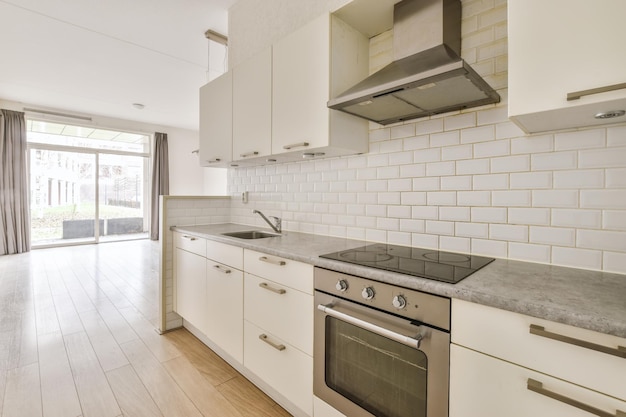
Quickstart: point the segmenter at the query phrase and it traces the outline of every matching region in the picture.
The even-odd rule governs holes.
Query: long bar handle
[[[546,331],[544,327],[539,325],[531,324],[529,330],[530,333],[536,335],[555,340],[581,347],[612,355],[617,356],[622,358],[626,358],[626,347],[620,346],[616,348],[605,346],[559,334],[547,331]]]
[[[286,145],[283,146],[283,149],[288,150],[298,147],[308,147],[310,143],[306,142],[300,142],[302,143],[298,143]]]
[[[244,158],[252,156],[255,156],[259,154],[259,152],[257,151],[251,151],[253,152],[249,152],[240,154],[240,157]]]
[[[279,351],[282,351],[286,349],[286,346],[282,344],[278,344],[271,341],[266,334],[261,334],[260,336],[259,334],[259,339],[266,343],[275,349]]]
[[[574,407],[600,417],[626,417],[626,413],[622,411],[618,410],[613,414],[603,410],[594,407],[550,390],[543,388],[543,384],[539,381],[529,378],[527,381],[527,389],[542,395],[556,400],[563,403]]]
[[[602,93],[626,88],[626,83],[619,83],[621,84],[610,85],[591,89],[572,92],[567,94],[567,101],[577,100],[584,96]]]
[[[221,162],[221,159],[219,158],[213,158],[215,159],[206,160],[206,162],[210,164],[217,163]]]
[[[379,326],[336,310],[332,308],[332,305],[326,305],[320,304],[316,307],[326,314],[330,316],[354,325],[405,345],[417,349],[419,349],[423,335],[418,334],[413,338],[398,333]]]
[[[232,272],[231,269],[225,268],[219,265],[215,265],[212,267],[219,271],[226,274],[230,274]]]
[[[266,283],[260,283],[259,286],[260,287],[267,290],[281,295],[286,293],[286,290],[284,289],[280,289],[274,288],[270,286]]]
[[[287,265],[285,261],[273,259],[265,256],[261,256],[263,257],[259,257],[259,260],[265,262],[276,265],[281,266]]]
[[[186,235],[182,235],[183,238],[193,241],[197,240],[197,238],[195,237],[190,236]]]

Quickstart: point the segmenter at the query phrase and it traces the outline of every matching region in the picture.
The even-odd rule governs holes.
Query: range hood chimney
[[[384,125],[450,111],[499,102],[501,97],[460,57],[461,45],[461,0],[403,0],[394,6],[393,62],[328,102],[328,107],[346,112]]]

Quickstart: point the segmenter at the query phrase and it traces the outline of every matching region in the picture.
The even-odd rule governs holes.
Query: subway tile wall
[[[626,124],[527,136],[507,118],[507,85],[506,2],[497,0],[463,0],[463,56],[502,96],[502,103],[385,127],[371,123],[369,153],[356,156],[229,170],[228,187],[231,197],[231,222],[264,225],[251,211],[257,209],[282,217],[285,230],[290,230],[484,255],[622,273],[626,273]],[[371,42],[371,71],[380,68],[390,60],[391,36],[386,32]],[[249,192],[250,203],[244,205],[238,197],[244,190]]]

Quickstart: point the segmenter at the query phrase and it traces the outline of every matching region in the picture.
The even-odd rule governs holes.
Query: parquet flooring
[[[289,414],[187,331],[182,329],[160,336],[154,331],[158,313],[158,243],[147,240],[35,250],[24,254],[0,256],[0,417],[128,417],[132,416],[195,417],[285,417]]]

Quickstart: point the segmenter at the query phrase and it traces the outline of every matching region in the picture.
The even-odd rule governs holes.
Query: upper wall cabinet
[[[200,88],[200,111],[199,128],[200,142],[199,157],[201,166],[216,167],[223,167],[228,165],[232,159],[232,151],[233,113],[232,72],[227,72]]]
[[[600,2],[585,0],[508,0],[509,77],[509,117],[525,131],[529,133],[612,123],[626,122],[626,116],[611,118],[603,118],[626,109],[626,57],[623,41],[626,37],[626,25],[623,20],[626,15],[626,0],[604,0]]]
[[[368,75],[369,44],[366,37],[333,15],[324,14],[273,45],[272,131],[272,153],[276,155],[296,151],[299,157],[323,153],[327,156],[368,152],[368,126],[367,121],[327,108],[327,102],[332,96],[345,90]]]
[[[263,157],[271,154],[272,124],[272,49],[268,48],[242,64],[233,69],[233,160],[244,160],[257,157]]]

